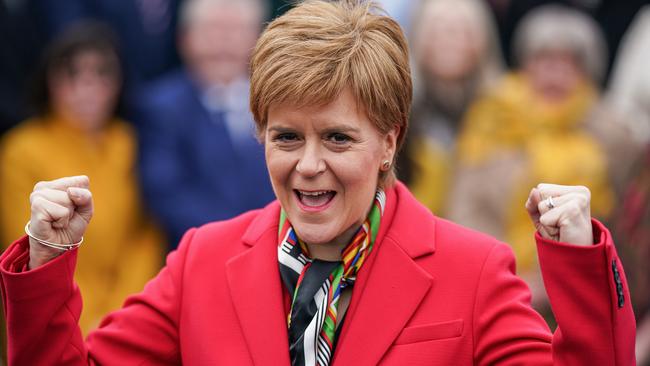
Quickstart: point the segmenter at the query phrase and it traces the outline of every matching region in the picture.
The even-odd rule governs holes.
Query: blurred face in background
[[[48,83],[50,98],[50,107],[53,113],[73,124],[78,128],[87,132],[97,132],[113,117],[121,85],[121,77],[118,59],[115,54],[93,50],[87,50],[76,53],[67,64],[51,71],[48,76]]]
[[[451,82],[461,80],[475,71],[485,51],[486,44],[485,35],[481,30],[481,20],[463,3],[455,3],[451,1],[430,1],[425,6],[416,30],[416,37],[415,42],[417,61],[423,71],[427,74],[438,79]]]
[[[571,96],[571,95],[584,79],[585,75],[576,58],[573,53],[565,50],[545,50],[537,53],[528,58],[524,64],[524,72],[530,83],[535,93],[540,96],[546,101],[550,103],[560,102]]]
[[[181,31],[180,38],[180,49],[187,65],[199,83],[206,85],[227,84],[234,79],[247,76],[249,59],[251,52],[254,47],[262,25],[262,10],[257,8],[255,2],[249,1],[228,2],[224,1],[194,0],[193,8],[188,10],[186,22]]]

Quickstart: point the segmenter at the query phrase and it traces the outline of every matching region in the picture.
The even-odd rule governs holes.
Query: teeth
[[[302,204],[309,207],[317,207],[322,206],[328,203],[334,196],[337,192],[327,190],[317,191],[306,191],[296,190],[299,199]]]
[[[330,191],[320,191],[310,192],[300,191],[299,190],[300,194],[307,196],[317,196],[325,194],[326,194]]]

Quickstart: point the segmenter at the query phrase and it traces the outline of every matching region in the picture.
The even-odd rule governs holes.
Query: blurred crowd
[[[266,21],[291,8],[289,0],[0,0],[0,236],[4,248],[21,235],[29,213],[29,195],[36,181],[81,174],[89,175],[97,211],[85,239],[89,248],[80,252],[76,278],[85,300],[81,324],[85,332],[97,326],[103,314],[120,306],[126,295],[137,291],[162,267],[164,254],[173,249],[187,228],[261,207],[274,199],[248,104],[248,57]],[[536,259],[532,227],[522,206],[532,186],[540,182],[588,186],[592,193],[592,215],[609,224],[624,261],[638,323],[637,355],[640,366],[650,364],[650,66],[650,1],[558,0],[387,0],[379,2],[401,23],[409,39],[415,90],[410,129],[397,165],[399,177],[434,214],[490,234],[510,244],[517,258],[518,272],[531,286],[534,306],[553,323]]]

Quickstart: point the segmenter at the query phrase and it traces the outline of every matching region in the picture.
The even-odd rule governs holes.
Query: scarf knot
[[[339,319],[338,314],[339,299],[343,289],[354,285],[357,274],[371,251],[375,241],[385,206],[386,196],[383,190],[378,189],[368,216],[341,254],[341,261],[327,261],[310,258],[306,245],[301,242],[286,216],[285,210],[281,210],[278,238],[278,257],[280,272],[284,285],[292,296],[291,308],[287,320],[292,366],[326,366],[330,364],[336,339],[336,330]]]

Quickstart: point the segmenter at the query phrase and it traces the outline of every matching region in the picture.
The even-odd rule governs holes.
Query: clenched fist
[[[85,176],[75,176],[62,178],[51,181],[38,182],[30,196],[31,208],[31,218],[29,229],[33,236],[44,241],[60,244],[70,244],[78,242],[82,237],[93,214],[92,194],[89,190],[89,179]],[[61,254],[61,250],[45,246],[30,237],[30,255],[29,268],[34,269],[46,263]]]
[[[566,243],[585,246],[593,245],[593,236],[590,211],[590,201],[591,195],[588,188],[581,186],[566,186],[550,184],[541,184],[532,189],[525,206],[536,228],[542,237]]]

